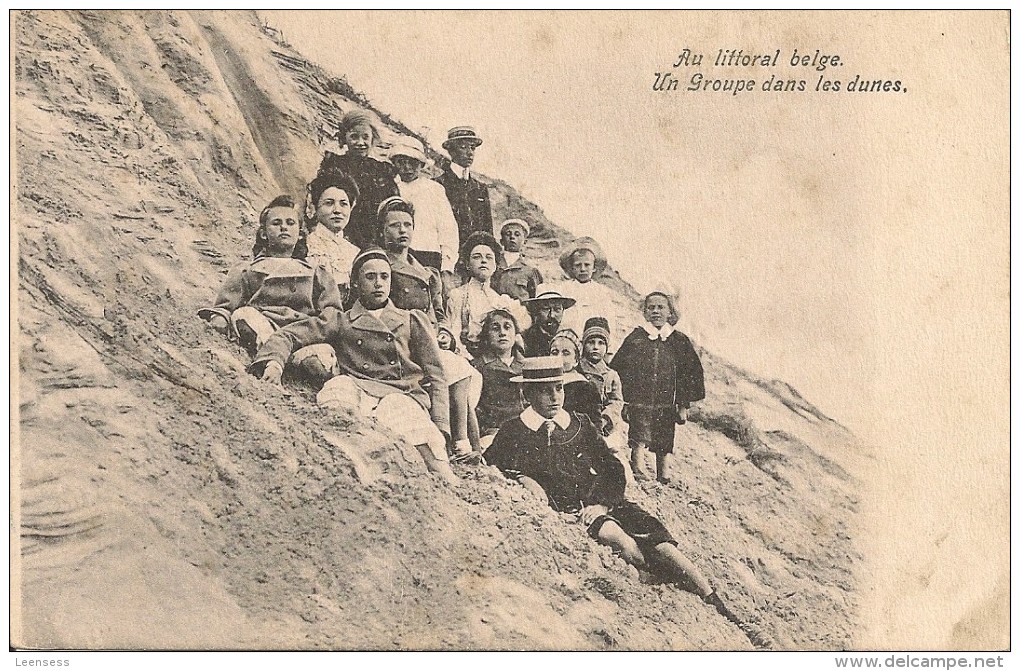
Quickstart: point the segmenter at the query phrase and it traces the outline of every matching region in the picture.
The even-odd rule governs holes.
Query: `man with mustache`
[[[447,140],[442,145],[448,152],[451,158],[451,165],[435,180],[443,186],[457,222],[459,234],[459,244],[463,245],[471,233],[481,231],[493,233],[492,215],[488,187],[476,179],[471,173],[470,168],[473,163],[475,150],[482,144],[482,140],[473,128],[468,126],[460,126],[449,129]]]
[[[537,295],[533,298],[522,301],[526,307],[532,319],[532,325],[522,333],[526,357],[549,356],[551,341],[558,331],[563,320],[564,312],[575,304],[574,299],[567,297],[543,284],[537,288]]]

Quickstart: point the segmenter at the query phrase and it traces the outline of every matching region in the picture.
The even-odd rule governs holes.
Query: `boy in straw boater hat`
[[[413,204],[415,211],[415,238],[414,255],[425,265],[447,273],[452,273],[457,259],[459,241],[457,223],[443,187],[432,180],[421,176],[422,170],[429,162],[424,152],[424,147],[418,138],[405,136],[400,138],[390,153],[390,159],[396,168],[399,177],[398,186],[401,197]]]
[[[538,269],[528,264],[522,250],[524,244],[530,235],[530,227],[527,222],[521,219],[508,219],[501,224],[500,231],[501,242],[503,249],[503,262],[491,278],[491,285],[498,293],[508,295],[520,301],[535,297],[538,287],[544,281]]]
[[[743,628],[743,624],[722,601],[707,579],[677,547],[677,543],[662,522],[625,497],[624,466],[612,453],[595,427],[581,417],[563,410],[564,396],[562,362],[558,357],[547,356],[524,359],[521,375],[511,380],[520,384],[529,407],[503,425],[484,454],[485,461],[545,500],[558,512],[576,515],[591,537],[610,546],[628,562],[696,594],[721,614]]]
[[[335,349],[339,374],[328,381],[317,396],[318,404],[328,409],[352,411],[370,417],[403,438],[417,449],[429,469],[451,484],[459,482],[449,463],[446,447],[450,440],[449,392],[433,327],[421,311],[398,309],[389,299],[391,270],[389,258],[383,250],[369,249],[360,253],[353,263],[350,277],[358,300],[346,311],[329,308],[316,318],[303,320],[278,331],[260,348],[248,371],[273,384],[280,384],[283,364],[294,350],[324,342]]]
[[[477,231],[493,232],[493,226],[490,200],[487,186],[478,181],[471,173],[470,168],[473,163],[476,148],[482,144],[482,140],[471,126],[457,126],[449,130],[447,139],[442,145],[448,152],[451,158],[451,165],[435,180],[443,186],[457,222],[459,234],[458,244],[462,245],[470,234]]]

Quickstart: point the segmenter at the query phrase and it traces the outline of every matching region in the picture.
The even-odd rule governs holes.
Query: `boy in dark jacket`
[[[614,548],[627,562],[655,573],[696,594],[741,628],[745,626],[724,604],[707,579],[677,547],[676,542],[662,522],[625,497],[624,466],[611,452],[594,426],[583,417],[563,411],[564,392],[560,358],[550,356],[525,359],[520,376],[512,380],[520,383],[529,406],[517,417],[505,423],[484,456],[486,461],[539,496],[545,497],[556,511],[578,515],[591,537]]]
[[[656,475],[659,482],[668,483],[667,458],[674,448],[675,424],[685,424],[690,403],[705,398],[704,376],[701,362],[689,338],[673,328],[679,318],[670,297],[661,292],[651,292],[641,304],[646,322],[627,336],[609,366],[619,373],[623,389],[625,421],[629,423],[628,439],[631,449],[631,466],[636,479],[647,479],[645,456],[649,448],[656,456]]]

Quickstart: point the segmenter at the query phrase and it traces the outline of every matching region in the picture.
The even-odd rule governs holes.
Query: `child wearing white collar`
[[[705,397],[703,367],[689,337],[674,329],[678,316],[671,298],[665,292],[655,291],[645,297],[641,305],[645,322],[627,337],[609,365],[620,374],[625,402],[623,419],[629,423],[628,439],[631,450],[631,466],[636,480],[648,479],[645,462],[648,449],[656,455],[656,478],[663,483],[669,483],[667,458],[674,448],[675,424],[685,424],[690,404]]]

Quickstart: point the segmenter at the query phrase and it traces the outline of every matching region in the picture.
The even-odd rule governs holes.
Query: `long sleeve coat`
[[[317,316],[328,307],[341,308],[342,298],[335,279],[321,266],[314,266],[301,259],[260,256],[252,261],[237,265],[229,272],[216,298],[213,306],[200,309],[198,314],[206,320],[218,314],[229,321],[232,313],[240,307],[247,306],[255,307],[280,327],[311,317]]]
[[[608,365],[619,373],[623,389],[623,396],[627,404],[663,407],[677,405],[689,407],[690,403],[703,399],[705,395],[704,373],[701,362],[689,338],[679,331],[673,331],[665,341],[658,338],[652,340],[643,328],[637,327],[624,341]]]
[[[340,374],[350,376],[367,393],[380,398],[392,393],[407,394],[429,412],[434,423],[449,436],[450,431],[448,387],[433,330],[423,312],[398,309],[389,301],[377,317],[358,302],[349,310],[326,309],[318,318],[298,322],[276,332],[257,353],[249,369],[256,374],[270,361],[277,361],[282,365],[295,350],[312,344],[327,343],[335,348]]]
[[[488,187],[471,176],[466,180],[460,178],[448,168],[435,180],[443,186],[457,222],[459,237],[458,244],[462,244],[472,232],[479,231],[493,233],[492,215]]]
[[[549,437],[542,427],[537,431],[530,430],[519,416],[505,423],[484,455],[486,462],[498,468],[510,478],[525,476],[536,481],[548,495],[551,507],[562,512],[576,512],[586,506],[597,504],[611,507],[624,501],[626,484],[624,467],[611,451],[595,427],[581,416],[570,414],[570,424],[564,429],[557,425]]]

